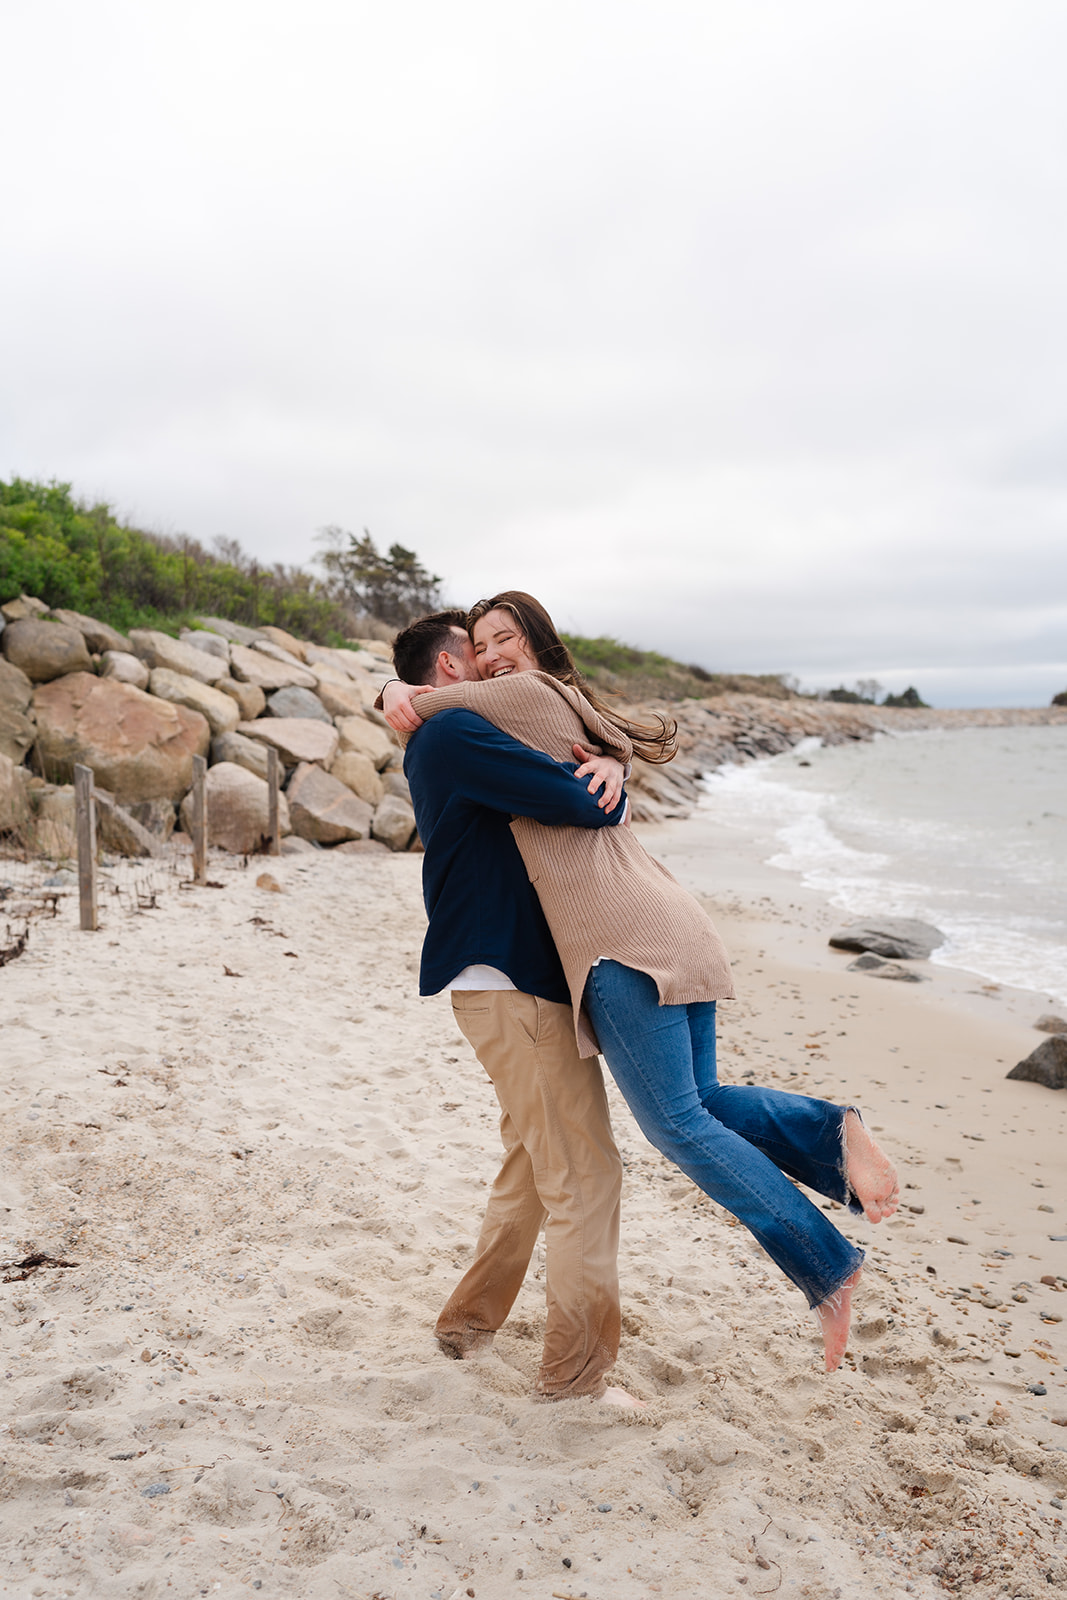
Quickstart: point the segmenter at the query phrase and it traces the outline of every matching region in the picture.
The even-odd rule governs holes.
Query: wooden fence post
[[[268,800],[268,817],[269,853],[273,856],[280,856],[280,828],[279,809],[280,763],[278,753],[274,746],[269,746],[267,754]]]
[[[80,926],[83,931],[97,931],[98,925],[96,862],[96,824],[92,769],[77,763],[74,768],[74,776],[80,912]]]
[[[207,762],[202,756],[193,756],[193,794],[192,817],[193,861],[193,883],[202,886],[207,883],[207,842],[208,826],[206,784]]]

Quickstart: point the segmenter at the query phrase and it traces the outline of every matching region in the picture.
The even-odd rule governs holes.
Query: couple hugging
[[[410,624],[393,643],[397,673],[379,701],[391,726],[407,737],[405,767],[424,851],[423,888],[429,922],[422,954],[420,993],[450,991],[455,1018],[497,1091],[505,1156],[492,1188],[474,1259],[437,1320],[436,1338],[450,1354],[467,1359],[489,1344],[514,1304],[542,1225],[545,1235],[547,1317],[537,1393],[547,1400],[591,1395],[613,1405],[642,1404],[606,1381],[619,1351],[620,1307],[617,1265],[621,1164],[612,1133],[597,1051],[602,1054],[645,1136],[711,1198],[735,1215],[806,1297],[822,1325],[827,1372],[835,1370],[847,1346],[851,1298],[864,1258],[792,1179],[877,1223],[897,1209],[897,1175],[853,1108],[768,1088],[720,1085],[716,1075],[715,1006],[733,995],[728,958],[714,927],[695,900],[643,849],[629,828],[623,780],[632,755],[663,763],[675,753],[676,726],[635,724],[603,705],[581,679],[546,610],[527,593],[507,590],[463,612],[445,611]]]

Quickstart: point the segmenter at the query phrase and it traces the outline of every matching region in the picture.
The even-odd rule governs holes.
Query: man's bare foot
[[[857,1270],[832,1296],[814,1308],[824,1338],[825,1372],[830,1373],[837,1369],[847,1347],[850,1327],[852,1294],[861,1277],[861,1268]]]
[[[850,1108],[845,1115],[846,1170],[849,1186],[860,1202],[869,1221],[874,1224],[889,1217],[898,1209],[899,1189],[896,1171],[892,1163],[875,1141],[856,1112]]]
[[[599,1403],[625,1409],[641,1410],[648,1409],[648,1404],[632,1396],[618,1386],[609,1386],[599,1398]]]

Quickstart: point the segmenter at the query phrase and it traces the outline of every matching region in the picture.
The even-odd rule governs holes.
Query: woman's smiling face
[[[511,612],[503,608],[494,608],[476,622],[473,629],[473,639],[477,668],[481,679],[492,679],[516,672],[536,670],[538,663],[528,650],[526,641]]]

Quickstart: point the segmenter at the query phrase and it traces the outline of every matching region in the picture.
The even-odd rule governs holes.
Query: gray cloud
[[[792,670],[811,683],[874,673],[893,688],[910,674],[955,700],[1046,700],[1067,655],[1064,511],[1067,229],[1056,197],[1067,122],[1060,80],[1067,14],[1051,1],[834,2],[573,0],[524,10],[471,0],[451,4],[188,0],[181,9],[57,2],[6,13],[0,37],[8,61],[0,136],[19,156],[6,184],[10,237],[0,265],[0,471],[59,476],[158,528],[236,536],[264,560],[310,560],[316,527],[337,522],[414,546],[459,599],[515,584],[540,592],[564,626],[611,633],[721,668]]]

